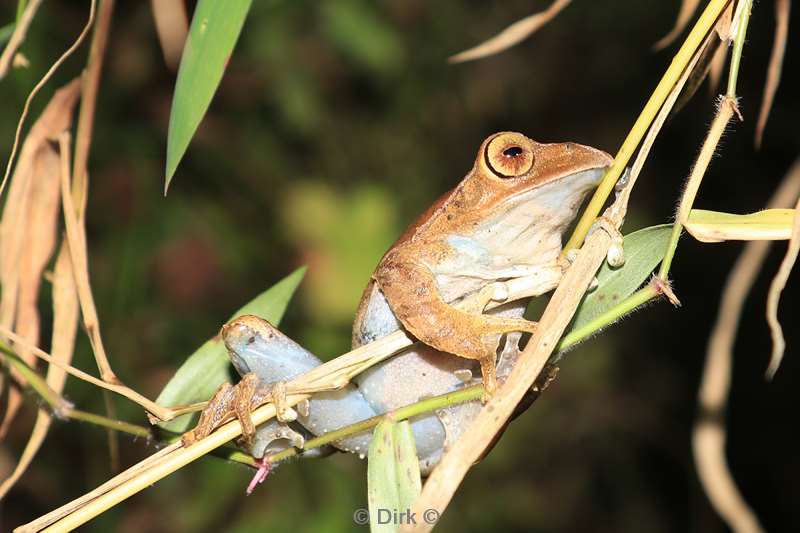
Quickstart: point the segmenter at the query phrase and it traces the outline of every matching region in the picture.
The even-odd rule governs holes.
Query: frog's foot
[[[482,314],[490,302],[505,302],[509,296],[508,285],[504,282],[496,282],[488,284],[480,290],[477,295],[465,302],[459,307],[467,313],[476,314]]]
[[[482,329],[484,333],[483,339],[484,353],[478,359],[481,368],[484,390],[482,400],[485,404],[494,393],[497,387],[497,379],[496,364],[498,347],[501,336],[508,333],[517,332],[528,332],[532,333],[536,331],[537,323],[519,318],[515,318],[492,316],[483,316],[484,322]]]
[[[612,243],[607,253],[607,263],[613,268],[621,267],[625,262],[623,246],[623,235],[612,221],[606,217],[602,216],[596,219],[586,236],[591,235],[592,231],[603,230],[611,237]]]
[[[560,368],[555,365],[547,364],[537,379],[531,387],[531,391],[539,394],[545,391],[548,387],[556,378],[559,372]]]
[[[234,387],[228,382],[222,384],[213,396],[209,401],[206,407],[201,413],[196,427],[182,435],[182,442],[184,447],[188,447],[198,440],[203,439],[232,415],[231,403],[234,393]]]
[[[282,381],[279,381],[272,384],[270,395],[275,406],[277,420],[282,423],[288,423],[297,420],[298,414],[295,410],[288,406],[286,402],[286,383]],[[307,410],[308,403],[306,401],[305,408]]]
[[[481,400],[484,404],[490,400],[497,388],[497,383],[495,355],[491,355],[479,360],[482,376],[484,389]]]
[[[255,429],[250,413],[251,407],[251,402],[256,390],[258,383],[258,377],[253,373],[245,375],[235,387],[235,393],[232,406],[236,417],[239,419],[242,429],[241,441],[244,447],[249,449],[252,445]]]
[[[276,420],[272,420],[257,429],[253,441],[252,445],[249,449],[252,456],[257,459],[277,453],[291,447],[301,450],[305,447],[306,436],[311,434],[303,430],[302,426],[292,426],[280,422]]]
[[[226,422],[238,418],[242,426],[242,435],[245,442],[251,443],[255,430],[250,414],[251,410],[262,403],[268,397],[269,393],[258,386],[259,382],[256,374],[246,374],[235,387],[228,383],[222,384],[201,413],[196,427],[182,436],[182,441],[185,447],[205,437]]]

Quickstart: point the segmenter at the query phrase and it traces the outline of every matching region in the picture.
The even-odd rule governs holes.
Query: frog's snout
[[[247,346],[256,342],[259,338],[264,339],[272,338],[275,334],[275,328],[267,321],[259,317],[252,315],[243,315],[222,326],[220,334],[224,343],[229,351],[234,352],[240,352]]]
[[[613,164],[614,159],[611,155],[604,151],[593,147],[572,142],[564,143],[565,147],[570,156],[582,170],[599,169],[605,169]]]

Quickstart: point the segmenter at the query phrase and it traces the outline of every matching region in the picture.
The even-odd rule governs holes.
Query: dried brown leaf
[[[56,263],[52,286],[54,316],[52,342],[52,357],[65,364],[71,364],[77,330],[79,308],[67,242],[63,241]],[[40,408],[30,437],[12,474],[0,484],[0,498],[1,500],[25,472],[44,441],[52,421],[52,415],[48,409]],[[57,366],[49,365],[46,382],[55,393],[62,393],[67,373]]]
[[[782,328],[777,315],[781,295],[800,250],[800,211],[800,198],[795,207],[795,213],[792,234],[787,251],[778,271],[772,281],[768,292],[766,316],[769,326],[773,344],[770,362],[767,371],[767,376],[770,380],[777,371],[781,363],[785,349],[785,341]]]
[[[60,66],[80,46],[92,25],[94,21],[96,2],[98,0],[91,0],[89,16],[86,24],[77,38],[69,48],[53,63],[45,74],[37,83],[28,95],[16,127],[11,153],[8,159],[2,181],[0,181],[0,195],[1,197],[14,164],[21,135],[22,129],[28,114],[32,100]]]
[[[722,13],[714,29],[722,42],[726,44],[726,46],[733,42],[735,36],[732,30],[733,12],[735,2],[731,2],[728,6]]]
[[[709,84],[709,93],[713,95],[718,90],[723,71],[727,61],[729,46],[719,46],[717,49],[711,61],[708,74]]]
[[[157,32],[162,52],[166,65],[173,71],[177,70],[188,32],[188,18],[184,0],[150,0]]]
[[[110,365],[104,347],[100,333],[98,316],[91,289],[88,268],[88,258],[84,222],[78,215],[71,190],[69,151],[70,145],[68,132],[63,132],[59,138],[59,143],[61,155],[61,194],[66,231],[75,279],[83,320],[84,327],[88,336],[103,380],[112,383],[119,383]],[[82,204],[84,198],[79,198],[78,206]]]
[[[55,266],[52,291],[53,295],[53,328],[51,348],[51,354],[53,358],[67,365],[71,363],[74,349],[79,313],[79,305],[70,255],[67,242],[63,240]],[[62,393],[67,374],[64,370],[54,365],[49,366],[46,381],[53,390]]]
[[[569,4],[572,0],[555,0],[545,11],[526,17],[512,24],[495,36],[474,47],[452,56],[447,60],[451,63],[459,63],[482,58],[499,53],[519,43],[534,33],[550,21],[564,8]]]
[[[27,444],[20,457],[19,461],[10,475],[0,483],[0,501],[23,475],[32,461],[44,440],[51,423],[52,415],[45,409],[40,408],[37,414],[37,418]]]
[[[16,327],[18,333],[33,343],[38,344],[40,320],[37,305],[43,272],[53,253],[55,247],[57,228],[57,222],[60,204],[59,157],[51,146],[44,144],[37,154],[31,178],[31,189],[28,212],[25,217],[23,246],[21,252]],[[34,361],[34,357],[21,349],[17,352],[29,365]]]
[[[767,241],[752,241],[747,244],[735,264],[726,282],[720,303],[718,316],[710,337],[706,353],[706,360],[698,395],[698,417],[693,430],[692,442],[694,458],[699,478],[708,497],[714,507],[733,531],[763,532],[755,514],[741,495],[727,463],[726,454],[727,433],[724,423],[730,389],[733,349],[744,304],[767,256],[771,243]],[[780,186],[768,203],[770,208],[785,207],[800,195],[800,159],[787,174]]]
[[[16,305],[10,305],[2,310],[11,310],[16,306],[15,331],[32,344],[39,345],[40,318],[37,304],[44,270],[54,251],[59,205],[58,157],[50,145],[44,144],[36,154],[29,182],[29,195],[24,203],[27,209],[18,232],[14,236],[15,240],[20,239],[19,246],[18,266],[9,274],[17,279],[10,280],[9,286],[16,284],[17,290]],[[14,391],[0,430],[0,439],[4,436],[15,416],[21,400]],[[28,365],[35,365],[35,356],[20,346],[16,351]],[[25,383],[21,376],[15,375],[19,383]]]
[[[783,60],[787,43],[790,9],[791,4],[790,0],[775,0],[775,9],[776,27],[771,55],[767,73],[765,88],[755,132],[755,148],[760,148],[762,142],[764,130],[770,113],[781,77]]]
[[[80,84],[78,78],[56,92],[30,131],[24,143],[9,189],[9,193],[0,223],[0,283],[2,290],[0,301],[0,325],[16,331],[33,344],[38,344],[38,316],[36,304],[42,271],[51,254],[55,237],[55,222],[58,209],[58,188],[53,189],[53,185],[58,183],[58,166],[53,167],[53,150],[48,144],[48,140],[54,138],[70,126],[74,106],[80,91]],[[5,416],[0,431],[0,438],[6,432],[22,400],[17,389],[10,389]],[[19,354],[30,364],[34,363],[31,354],[23,350]],[[23,381],[15,371],[14,378]]]
[[[653,49],[656,51],[660,50],[672,44],[677,37],[683,32],[696,10],[700,0],[683,0],[674,26],[669,33],[653,45]]]
[[[685,88],[674,108],[673,114],[679,112],[694,95],[707,76],[713,75],[711,85],[716,88],[732,36],[730,30],[733,11],[732,1],[723,12],[715,25],[714,30],[706,39],[701,49],[702,51],[696,65],[692,70]],[[714,68],[720,69],[716,72],[712,71]]]

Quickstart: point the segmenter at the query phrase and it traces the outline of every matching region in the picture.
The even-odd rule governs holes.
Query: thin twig
[[[31,344],[8,328],[0,326],[0,335],[13,342],[18,346],[22,346],[38,357],[59,368],[71,375],[101,388],[114,392],[136,403],[161,420],[167,421],[186,413],[198,411],[204,407],[204,403],[196,404],[189,406],[183,406],[177,409],[164,408],[124,385],[109,383],[71,366],[61,362],[39,348]]]
[[[491,38],[473,47],[447,58],[449,63],[459,63],[479,59],[499,53],[521,42],[534,33],[549,22],[572,1],[570,0],[555,0],[548,8],[543,11],[518,20]]]
[[[81,105],[78,119],[75,142],[75,149],[72,173],[73,177],[72,189],[76,205],[81,212],[86,199],[81,200],[82,192],[86,190],[85,184],[88,158],[92,137],[98,90],[114,5],[114,0],[99,0],[97,19],[92,37],[87,65],[82,81],[82,88]]]
[[[791,0],[775,0],[775,12],[776,26],[773,41],[773,45],[767,72],[767,77],[755,132],[755,146],[758,150],[762,143],[764,132],[781,78],[782,69],[788,35],[789,19],[791,4]]]
[[[50,524],[59,531],[69,530],[79,526],[107,509],[240,435],[242,426],[235,420],[222,426],[206,437],[196,441],[189,447],[172,446],[169,453],[161,453],[157,460],[150,458],[136,465],[103,485],[107,490],[98,489],[74,502],[68,504],[31,523],[21,527],[17,531],[39,531],[32,525],[45,523]],[[292,406],[310,397],[310,393],[340,388],[354,376],[371,366],[380,362],[412,344],[413,340],[401,330],[328,362],[286,383],[286,406]],[[256,426],[275,416],[274,404],[268,403],[252,412],[252,421]]]
[[[722,135],[737,109],[736,99],[725,96],[720,99],[717,113],[705,139],[703,145],[687,181],[677,212],[675,221],[665,257],[659,271],[659,277],[663,279],[667,278],[678,241],[684,224],[687,220],[703,178],[710,162],[714,155]]]
[[[17,126],[11,153],[9,157],[2,182],[0,182],[0,195],[1,197],[13,167],[14,160],[19,143],[22,129],[32,101],[35,96],[67,58],[81,45],[94,21],[96,4],[96,0],[91,0],[89,17],[85,26],[75,41],[56,61],[34,87],[27,97],[19,120]]]
[[[677,53],[622,144],[611,166],[590,201],[563,250],[564,254],[580,246],[601,210],[621,174],[653,119],[659,111],[675,84],[717,20],[731,0],[710,0],[707,6]]]
[[[800,250],[800,213],[800,199],[795,205],[792,233],[786,253],[782,262],[770,285],[767,300],[767,318],[773,345],[769,364],[766,373],[768,379],[772,379],[780,366],[786,345],[782,327],[778,318],[778,307],[782,293]]]

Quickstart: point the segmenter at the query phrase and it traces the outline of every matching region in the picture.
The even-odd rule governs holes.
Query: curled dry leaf
[[[768,119],[781,78],[782,67],[788,35],[789,17],[791,0],[775,0],[775,9],[776,27],[765,87],[755,133],[755,148],[760,148],[766,123]]]
[[[56,263],[52,289],[54,318],[52,340],[52,356],[66,365],[72,361],[79,311],[70,258],[65,240],[61,247]],[[25,472],[43,443],[52,420],[52,416],[48,408],[40,408],[29,440],[13,472],[0,486],[0,498],[1,500]],[[54,392],[61,394],[66,380],[66,372],[54,365],[49,365],[46,382]]]
[[[719,46],[717,49],[711,61],[708,77],[709,79],[709,94],[714,94],[718,89],[722,75],[727,59],[729,47],[727,46]]]
[[[55,239],[58,204],[58,190],[53,190],[54,182],[58,183],[59,170],[55,153],[48,143],[71,125],[73,109],[80,92],[80,81],[76,79],[57,91],[30,131],[23,145],[9,189],[9,193],[0,223],[0,283],[2,290],[0,301],[0,325],[17,332],[32,344],[38,344],[39,319],[36,305],[42,272],[52,253]],[[18,391],[11,389],[5,417],[0,430],[0,437],[5,433],[19,406],[20,398]],[[27,363],[33,364],[33,356],[24,349],[19,353]],[[15,379],[22,379],[19,375],[13,374]]]
[[[569,4],[572,0],[555,0],[545,11],[526,17],[512,24],[495,36],[474,47],[452,56],[447,60],[452,63],[457,63],[469,61],[493,55],[503,51],[519,43],[534,33],[550,21],[564,8]]]
[[[708,72],[709,80],[709,90],[710,94],[714,94],[719,86],[721,78],[726,62],[729,48],[733,38],[731,31],[731,23],[733,11],[733,4],[730,4],[726,10],[722,13],[720,19],[715,27],[715,31],[723,45],[717,47],[709,66]]]
[[[748,243],[734,265],[726,282],[720,302],[718,315],[708,343],[704,368],[698,396],[698,416],[693,429],[692,444],[694,458],[699,479],[712,505],[733,531],[763,532],[755,514],[744,499],[736,485],[726,459],[726,439],[725,414],[730,389],[733,349],[744,304],[766,258],[771,243],[767,241],[753,241]],[[774,208],[790,204],[800,193],[800,160],[797,160],[767,205]]]
[[[184,0],[151,0],[151,7],[162,52],[166,65],[173,71],[177,70],[188,32],[188,18]]]
[[[686,87],[675,106],[673,113],[676,113],[686,105],[706,78],[709,76],[712,93],[717,88],[729,47],[732,41],[731,24],[733,13],[733,3],[730,3],[720,16],[714,27],[714,31],[705,39],[696,65],[691,72]]]
[[[773,345],[770,362],[767,371],[767,377],[771,379],[777,371],[781,363],[785,349],[785,341],[782,328],[777,315],[778,307],[781,295],[800,250],[800,218],[797,214],[800,207],[800,198],[795,207],[795,211],[792,234],[787,251],[778,271],[772,281],[770,287],[767,300],[767,319],[771,334]]]
[[[69,132],[63,132],[59,139],[61,162],[61,184],[63,211],[66,233],[83,320],[84,326],[90,341],[101,376],[104,381],[113,383],[118,382],[108,360],[100,332],[99,320],[91,288],[88,267],[88,258],[84,220],[82,216],[83,209],[80,217],[76,205],[81,206],[85,200],[85,188],[76,202],[72,194],[72,185],[69,173]]]
[[[669,46],[684,30],[695,12],[699,4],[699,0],[683,0],[674,26],[669,33],[653,45],[653,49],[657,51]]]

